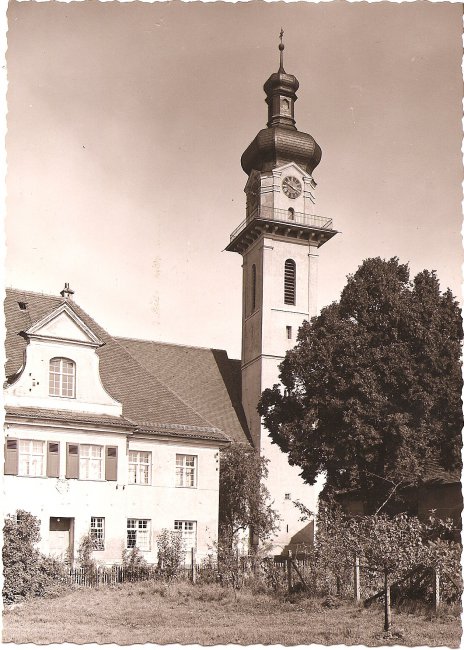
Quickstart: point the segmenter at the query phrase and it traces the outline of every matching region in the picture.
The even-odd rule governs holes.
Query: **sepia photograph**
[[[449,2],[184,2],[8,1],[6,15],[6,96],[4,266],[5,361],[2,502],[3,644],[27,644],[321,645],[461,647],[462,299],[462,4]]]

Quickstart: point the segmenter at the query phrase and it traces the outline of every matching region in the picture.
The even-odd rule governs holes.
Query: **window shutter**
[[[47,477],[59,478],[59,470],[60,460],[59,458],[60,446],[58,442],[47,442]]]
[[[106,446],[105,463],[105,479],[108,481],[117,481],[117,447],[111,446]]]
[[[67,443],[66,471],[66,478],[79,478],[79,445],[72,443]]]
[[[7,438],[5,442],[5,454],[4,475],[18,475],[18,439]]]

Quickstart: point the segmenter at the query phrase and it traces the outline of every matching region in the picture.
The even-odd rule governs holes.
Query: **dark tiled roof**
[[[451,484],[460,482],[461,476],[459,470],[452,471],[443,469],[437,462],[429,461],[426,466],[426,471],[423,482],[426,485]]]
[[[134,429],[134,423],[130,422],[124,418],[115,416],[95,414],[95,413],[71,411],[66,410],[25,407],[12,407],[6,406],[6,416],[21,418],[30,418],[56,421],[73,422],[84,424],[89,424],[113,426],[128,429]]]
[[[97,351],[100,358],[100,373],[103,384],[111,396],[122,403],[124,417],[136,424],[137,429],[186,437],[247,442],[246,423],[240,401],[240,371],[239,362],[229,360],[226,352],[115,338],[111,336],[78,305],[73,300],[70,304],[75,312],[104,344]],[[27,342],[19,333],[25,331],[64,302],[64,298],[7,288],[5,306],[7,332],[6,339],[6,374],[10,379],[21,369]],[[20,309],[18,302],[27,303],[27,310]],[[144,361],[141,350],[143,345],[148,356]]]
[[[170,389],[214,426],[225,432],[234,442],[249,443],[247,425],[241,402],[241,375],[240,362],[229,359],[226,351],[117,337],[117,339],[148,373],[157,377]]]

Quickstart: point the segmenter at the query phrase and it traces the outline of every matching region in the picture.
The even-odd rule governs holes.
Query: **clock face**
[[[282,184],[282,189],[284,193],[288,198],[293,199],[297,198],[301,194],[302,188],[300,181],[296,177],[292,176],[288,176],[283,179]]]

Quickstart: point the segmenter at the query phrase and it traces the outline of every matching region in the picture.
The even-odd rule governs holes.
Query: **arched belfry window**
[[[287,259],[285,262],[284,273],[284,304],[295,305],[296,297],[296,266],[295,261],[291,259]]]
[[[49,396],[55,396],[73,398],[75,397],[75,378],[76,374],[75,369],[75,363],[69,359],[56,357],[51,359],[49,365]]]
[[[256,294],[257,284],[256,265],[254,264],[252,265],[251,280],[251,307],[252,313],[256,308]]]

